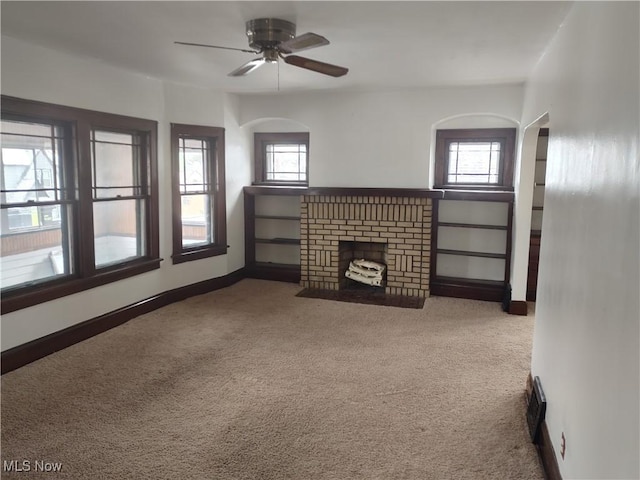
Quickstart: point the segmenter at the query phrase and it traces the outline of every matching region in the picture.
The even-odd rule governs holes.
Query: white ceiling
[[[350,68],[346,76],[336,79],[279,62],[279,85],[281,91],[338,89],[343,90],[362,90],[435,86],[517,83],[524,81],[564,19],[570,7],[569,2],[527,1],[498,2],[356,1],[227,2],[209,1],[134,2],[58,1],[1,1],[1,34],[101,61],[156,78],[232,92],[276,92],[278,87],[278,65],[266,65],[244,77],[227,77],[228,73],[257,55],[240,52],[176,45],[175,40],[248,49],[244,23],[250,19],[264,17],[282,18],[296,23],[298,35],[309,31],[328,37],[331,45],[305,51],[299,55]]]

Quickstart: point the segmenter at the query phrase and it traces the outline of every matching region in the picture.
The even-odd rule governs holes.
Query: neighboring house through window
[[[255,179],[258,184],[294,184],[308,185],[309,132],[290,132],[288,133],[254,133]]]
[[[226,239],[226,219],[224,153],[224,128],[214,127],[172,124],[171,129],[173,180],[173,262],[177,263],[224,254],[227,250]]]
[[[157,169],[156,156],[157,122],[2,96],[1,206],[2,226],[2,250],[0,260],[2,275],[2,312],[12,311],[151,270],[159,267]]]
[[[499,129],[437,130],[436,135],[435,176],[434,188],[485,189],[508,190],[513,188],[513,161],[515,146],[515,129],[509,128]]]

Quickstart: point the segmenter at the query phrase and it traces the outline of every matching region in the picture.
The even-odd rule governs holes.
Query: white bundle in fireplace
[[[382,286],[383,278],[383,274],[386,268],[386,265],[363,259],[356,259],[350,262],[349,267],[345,273],[346,277],[358,282],[374,286]]]

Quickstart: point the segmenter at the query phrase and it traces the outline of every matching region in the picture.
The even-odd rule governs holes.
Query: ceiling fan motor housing
[[[295,37],[296,26],[292,23],[284,20],[273,18],[260,18],[246,22],[246,32],[250,47],[259,51],[272,50],[280,44]]]

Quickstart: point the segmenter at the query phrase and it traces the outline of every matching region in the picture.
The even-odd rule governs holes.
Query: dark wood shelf
[[[543,206],[534,206],[533,205],[532,210],[537,211],[541,211],[543,210]]]
[[[279,237],[277,238],[255,238],[256,243],[270,244],[293,245],[300,245],[300,239]]]
[[[431,295],[438,296],[444,296],[475,299],[479,300],[500,302],[504,300],[506,282],[477,279],[472,279],[457,277],[434,276],[430,283],[430,289]]]
[[[256,214],[253,218],[260,219],[268,219],[281,220],[285,220],[300,221],[301,218],[298,216],[275,215],[264,215]]]
[[[469,228],[486,229],[501,230],[505,231],[509,228],[506,226],[495,225],[479,224],[472,224],[453,222],[438,222],[438,226],[450,227],[463,228]]]
[[[300,264],[288,264],[269,262],[256,262],[252,265],[258,268],[266,268],[283,269],[300,270]]]
[[[459,256],[466,256],[486,258],[502,259],[506,259],[506,254],[491,253],[485,252],[479,252],[458,250],[442,249],[438,249],[435,251],[439,254],[443,254]]]

